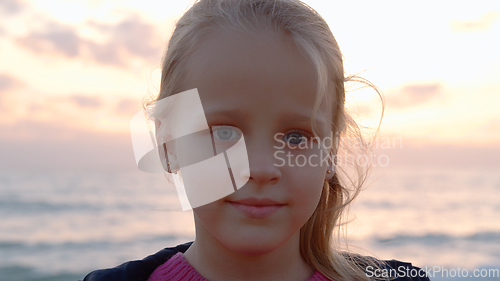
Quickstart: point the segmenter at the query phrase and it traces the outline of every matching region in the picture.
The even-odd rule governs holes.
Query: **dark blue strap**
[[[156,268],[163,264],[174,255],[179,252],[185,252],[193,242],[189,242],[170,248],[166,248],[141,260],[127,262],[114,268],[97,270],[90,273],[82,280],[84,281],[146,281]]]

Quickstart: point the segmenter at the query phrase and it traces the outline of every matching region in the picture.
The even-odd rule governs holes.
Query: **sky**
[[[138,1],[0,0],[0,167],[28,169],[135,169],[129,130],[130,119],[139,110],[144,99],[158,93],[161,58],[175,23],[192,1]],[[343,52],[346,74],[360,74],[381,89],[385,102],[385,111],[379,133],[379,153],[387,154],[393,165],[427,165],[500,168],[500,1],[431,1],[408,2],[396,1],[330,1],[310,0],[305,2],[318,11],[327,21]],[[375,91],[348,84],[347,109],[366,130],[368,136],[376,130],[381,112],[381,102]]]

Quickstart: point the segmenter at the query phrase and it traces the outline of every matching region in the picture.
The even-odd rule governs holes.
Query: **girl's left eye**
[[[300,131],[295,131],[286,134],[283,136],[283,140],[288,143],[292,145],[298,145],[300,144],[308,141],[310,136],[308,133]]]

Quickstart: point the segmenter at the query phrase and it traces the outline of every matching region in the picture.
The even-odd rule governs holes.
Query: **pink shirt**
[[[187,280],[196,281],[209,281],[201,276],[187,261],[184,257],[182,253],[179,252],[162,265],[157,268],[149,277],[148,281],[164,281],[168,280],[175,281]],[[330,281],[325,277],[317,270],[314,275],[306,281]]]

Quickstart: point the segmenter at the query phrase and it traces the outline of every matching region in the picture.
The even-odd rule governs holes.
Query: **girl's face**
[[[222,199],[194,209],[197,239],[207,239],[238,253],[248,255],[258,255],[268,253],[280,247],[293,236],[298,239],[299,231],[313,213],[319,201],[324,182],[328,177],[326,163],[320,160],[326,156],[326,151],[318,148],[318,142],[311,140],[313,136],[311,121],[315,99],[317,77],[313,65],[294,45],[290,39],[276,33],[253,36],[234,32],[221,33],[210,36],[200,42],[198,49],[185,65],[183,90],[197,88],[200,96],[209,126],[217,126],[214,135],[221,139],[228,139],[239,132],[243,133],[247,148],[250,170],[250,179],[241,189]],[[331,136],[332,108],[323,104],[315,116],[319,137]]]

